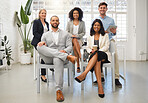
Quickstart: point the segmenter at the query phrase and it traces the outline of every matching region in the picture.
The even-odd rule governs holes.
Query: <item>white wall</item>
[[[16,25],[14,23],[14,15],[15,11],[19,11],[21,6],[19,5],[24,4],[25,4],[27,0],[15,0],[15,2],[14,4],[14,0],[0,0],[0,5],[1,3],[0,10],[0,14],[1,20],[3,24],[3,35],[7,35],[10,42],[9,43],[12,47],[12,58],[14,59],[13,63],[14,63],[18,62],[19,58],[19,47],[21,39],[20,40],[20,35],[18,33]]]
[[[146,55],[147,54],[143,54],[141,59],[139,53],[141,51],[143,51],[145,53],[147,52],[147,3],[146,1],[148,0],[136,0],[137,4],[136,2],[136,18],[137,16],[136,21],[136,27],[137,25],[136,34],[136,52],[137,50],[136,56],[136,60],[141,60],[139,59],[146,60]]]
[[[148,0],[147,2],[147,54],[148,52]],[[147,55],[147,61],[148,59],[148,53]]]
[[[142,52],[148,53],[148,25],[147,27],[148,22],[147,17],[148,19],[148,1],[146,0],[128,0],[128,25],[127,23],[128,29],[128,39],[127,43],[122,43],[126,45],[126,50],[127,50],[126,54],[127,60],[139,60],[141,59],[139,53],[139,51],[144,51]],[[27,0],[15,0],[15,2],[14,4],[14,0],[0,0],[1,5],[0,8],[0,14],[1,20],[3,23],[3,34],[8,36],[9,41],[10,39],[10,44],[12,47],[12,52],[13,50],[12,56],[15,61],[14,61],[15,63],[19,61],[19,46],[20,46],[22,42],[21,41],[20,36],[14,23],[14,15],[15,11],[19,11],[20,9],[20,5],[23,4],[23,6],[25,5]],[[146,54],[142,55],[142,60],[144,60],[148,59],[148,55],[144,55]]]
[[[136,44],[135,46],[136,42],[136,32],[135,34],[136,28],[136,4],[135,0],[128,0],[128,11],[127,15],[128,25],[127,23],[128,31],[128,38],[126,48],[127,54],[126,52],[127,56],[126,54],[127,60],[136,60]]]
[[[140,55],[139,52],[141,51],[145,53],[147,52],[147,45],[148,47],[147,41],[147,37],[148,39],[147,34],[147,0],[128,0],[128,39],[126,47],[127,45],[127,60],[138,60],[136,61],[142,60],[146,60],[146,54]]]

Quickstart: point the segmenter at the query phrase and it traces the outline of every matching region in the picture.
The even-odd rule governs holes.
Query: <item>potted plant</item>
[[[3,59],[6,59],[6,62],[8,66],[8,67],[12,68],[10,67],[11,65],[11,60],[13,60],[11,56],[11,51],[12,53],[11,46],[8,46],[9,40],[7,40],[7,36],[3,36],[5,37],[2,39],[2,46],[4,46],[4,54]]]
[[[34,48],[33,47],[30,43],[30,41],[29,36],[32,25],[33,22],[32,21],[29,27],[29,16],[31,15],[31,11],[30,8],[31,10],[31,5],[33,0],[28,0],[26,4],[24,10],[22,4],[21,6],[20,13],[20,17],[19,19],[18,12],[15,12],[15,19],[18,29],[20,35],[23,43],[23,53],[21,53],[20,58],[20,62],[23,64],[30,64],[31,53],[28,51],[32,51],[30,50]]]

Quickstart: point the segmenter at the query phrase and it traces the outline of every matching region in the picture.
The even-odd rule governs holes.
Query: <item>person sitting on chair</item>
[[[49,31],[49,24],[46,20],[46,10],[45,9],[41,9],[39,12],[39,19],[34,20],[33,25],[33,34],[34,36],[31,43],[35,48],[36,50],[37,45],[41,40],[42,34],[48,31]],[[41,79],[43,82],[47,82],[47,80],[45,76],[46,74],[46,69],[42,68],[41,71]],[[42,62],[40,63],[45,64],[43,60],[40,61]]]
[[[57,101],[60,102],[64,101],[64,97],[62,92],[63,86],[63,79],[64,65],[68,59],[70,61],[74,64],[76,62],[77,58],[74,56],[68,54],[72,51],[72,46],[71,39],[68,33],[68,32],[62,30],[58,28],[59,22],[59,18],[56,16],[52,16],[50,20],[51,27],[51,31],[49,31],[43,34],[42,39],[41,37],[41,42],[38,43],[37,49],[40,56],[44,61],[46,63],[53,63],[55,67],[54,69],[55,71],[55,79],[56,85],[55,90],[56,88]]]
[[[87,50],[90,54],[90,56],[88,64],[85,70],[82,74],[75,78],[75,80],[79,82],[79,83],[85,80],[87,74],[90,70],[91,72],[95,71],[95,73],[98,85],[98,96],[102,98],[105,96],[104,93],[101,81],[101,63],[110,63],[111,57],[111,55],[109,51],[109,46],[110,44],[108,34],[105,34],[105,33],[102,22],[100,21],[102,20],[96,19],[95,19],[92,24],[91,30],[90,31],[90,35],[88,39],[87,38],[88,42],[87,41],[88,45],[88,49]]]
[[[86,30],[85,32],[85,22],[82,20],[83,16],[83,12],[80,8],[76,7],[74,8],[69,12],[69,16],[70,20],[67,24],[67,28],[66,29],[69,33],[72,39],[73,50],[74,54],[77,58],[77,73],[80,73],[80,67],[79,60],[81,57],[80,49],[82,46],[82,39],[85,34]]]

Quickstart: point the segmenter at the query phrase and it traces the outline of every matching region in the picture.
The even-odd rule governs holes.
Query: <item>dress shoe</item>
[[[70,55],[68,55],[67,58],[68,60],[74,64],[75,64],[75,63],[77,59],[77,57]]]
[[[44,80],[41,76],[41,79],[43,82],[47,82],[47,79]]]
[[[120,83],[119,79],[115,79],[115,85],[120,88],[122,88],[122,84]]]
[[[54,69],[52,68],[51,67],[50,71],[54,72]]]
[[[104,77],[102,77],[101,80],[102,83],[106,82],[105,81]],[[97,80],[92,83],[97,84]]]
[[[80,83],[86,79],[84,77],[84,79],[80,81],[77,76],[75,79],[75,80]]]
[[[77,67],[77,73],[78,73],[82,72],[80,71],[80,67]]]
[[[60,102],[64,101],[64,97],[62,92],[63,91],[59,90],[57,91],[56,92],[56,96],[58,97],[55,99],[59,102]]]
[[[104,95],[103,88],[102,88],[101,92],[102,90],[103,94],[100,94],[99,91],[99,86],[98,89],[98,95],[100,98],[104,98],[105,94]],[[101,88],[100,87],[100,89],[101,89]]]
[[[99,94],[97,95],[101,98],[104,98],[105,94]]]

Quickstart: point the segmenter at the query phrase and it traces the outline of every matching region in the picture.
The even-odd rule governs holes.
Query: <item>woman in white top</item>
[[[88,39],[88,47],[87,51],[90,53],[91,53],[88,64],[84,72],[79,76],[74,79],[79,82],[79,83],[85,80],[87,74],[90,70],[91,72],[95,71],[95,73],[98,85],[98,96],[102,98],[105,96],[104,93],[101,81],[101,63],[109,63],[111,59],[111,56],[109,50],[109,43],[110,45],[108,34],[105,34],[105,33],[102,22],[100,21],[102,20],[96,19],[92,24],[91,30],[90,31],[90,35]],[[94,45],[96,45],[96,49],[95,51]]]
[[[41,41],[42,34],[48,31],[49,31],[49,25],[47,21],[46,23],[46,10],[45,9],[41,9],[39,12],[39,19],[34,20],[33,27],[33,34],[34,36],[31,43],[36,49],[37,44]],[[41,72],[41,78],[43,82],[47,82],[47,80],[45,76],[46,74],[46,69],[43,69],[42,67]],[[44,64],[44,62],[45,61],[41,60],[41,63]]]
[[[80,67],[79,60],[81,57],[80,48],[82,45],[82,39],[85,34],[85,24],[83,20],[82,21],[83,16],[83,12],[80,8],[76,7],[74,8],[69,12],[69,16],[70,20],[67,24],[67,26],[66,30],[68,31],[72,38],[72,41],[74,54],[77,58],[77,71],[79,74],[80,70]]]

